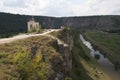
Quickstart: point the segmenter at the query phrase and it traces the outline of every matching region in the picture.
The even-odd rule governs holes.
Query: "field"
[[[101,51],[101,54],[102,52],[105,56],[106,57],[107,57],[116,65],[120,68],[120,59],[119,61],[120,57],[120,35],[115,33],[110,33],[99,31],[86,31],[85,33],[85,37],[92,43],[95,48]]]

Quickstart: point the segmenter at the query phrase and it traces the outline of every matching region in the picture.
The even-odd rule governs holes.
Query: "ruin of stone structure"
[[[37,31],[39,28],[40,27],[39,22],[36,22],[32,16],[32,19],[29,21],[27,23],[28,32],[33,31],[31,30]]]

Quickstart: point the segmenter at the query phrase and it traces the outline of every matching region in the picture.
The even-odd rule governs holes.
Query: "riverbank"
[[[119,77],[120,73],[119,72],[114,70],[114,64],[112,64],[112,62],[106,57],[103,56],[105,55],[102,55],[99,51],[94,49],[94,48],[88,40],[87,42],[81,34],[80,36],[81,41],[82,39],[83,44],[87,46],[91,51],[91,53],[90,51],[91,56],[95,58],[95,55],[98,55],[99,57],[100,58],[96,58],[96,59],[99,64],[103,69],[111,78],[113,80],[119,80],[120,79],[120,75]]]
[[[90,50],[84,45],[80,39],[79,34],[79,32],[75,31],[73,31],[74,46],[72,51],[73,67],[73,80],[111,80],[108,75],[104,72],[100,66],[94,58],[90,56]]]
[[[120,48],[120,35],[108,33],[106,33],[98,31],[88,31],[84,33],[85,38],[91,42],[94,48],[100,51],[105,57],[109,58],[110,61],[115,65],[115,69],[118,70],[120,69],[120,59],[119,61],[120,57],[120,50],[119,52]]]

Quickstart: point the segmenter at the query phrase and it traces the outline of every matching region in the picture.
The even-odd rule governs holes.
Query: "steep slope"
[[[72,43],[72,49],[71,47],[72,51],[71,50],[72,55],[71,55],[72,57],[72,79],[75,80],[111,80],[109,77],[104,71],[93,57],[91,57],[89,52],[90,52],[88,48],[80,41],[79,34],[80,32],[72,30],[71,32],[70,30],[70,35],[72,36],[69,36],[69,40],[71,40],[73,39],[73,41],[69,41]],[[51,34],[56,37],[60,39],[61,39],[66,42],[66,40],[68,40],[65,36],[68,34],[65,34],[69,32],[69,30],[65,31],[67,30],[63,30],[63,31],[56,32],[52,32]]]
[[[111,80],[110,78],[106,73],[100,66],[96,60],[92,57],[90,56],[90,52],[88,48],[83,44],[79,37],[79,33],[81,33],[77,31],[73,31],[74,46],[73,47],[72,52],[72,56],[73,66],[72,64],[73,68],[73,77],[72,75],[73,80]]]
[[[7,79],[14,80],[110,80],[110,79],[102,69],[103,68],[100,68],[98,63],[91,57],[90,58],[89,50],[83,45],[78,36],[79,34],[79,32],[70,30],[65,28],[58,31],[53,32],[48,35],[46,35],[30,37],[26,39],[15,41],[11,43],[0,44],[0,80],[9,80]]]
[[[46,36],[42,35],[43,36],[31,37],[26,39],[15,41],[11,43],[7,43],[3,44],[0,45],[0,80],[9,80],[7,79],[14,80],[66,80],[71,79],[71,62],[70,49],[71,49],[68,43],[67,42],[71,43],[69,41],[69,40],[64,41],[61,39],[51,38],[50,36]],[[58,44],[58,40],[63,42],[62,44]],[[67,46],[63,45],[66,44],[67,44]],[[68,36],[64,36],[65,38]]]

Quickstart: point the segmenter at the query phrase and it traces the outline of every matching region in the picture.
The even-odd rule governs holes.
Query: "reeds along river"
[[[112,79],[113,80],[120,80],[120,72],[119,71],[115,71],[114,66],[112,63],[111,61],[110,63],[110,60],[102,55],[98,50],[94,50],[94,49],[90,42],[85,40],[83,36],[80,34],[80,39],[83,43],[84,45],[88,47],[91,51],[90,53],[92,57],[96,57],[94,56],[97,55],[99,56],[99,59],[96,59],[97,61],[104,70],[105,72],[106,70],[106,72]]]

